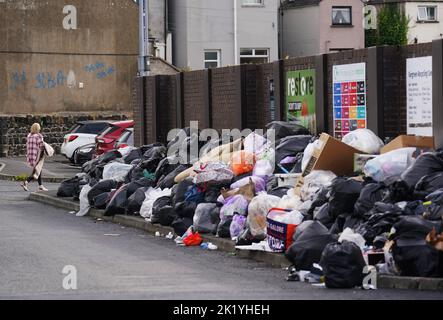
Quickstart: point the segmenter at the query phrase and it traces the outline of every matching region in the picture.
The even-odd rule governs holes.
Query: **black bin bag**
[[[90,205],[94,206],[94,198],[99,195],[103,193],[111,192],[112,189],[116,189],[118,184],[115,180],[109,179],[107,180],[103,180],[99,182],[95,185],[92,188],[88,193],[88,200],[90,204]]]
[[[401,178],[406,184],[412,190],[422,177],[438,172],[443,171],[443,152],[429,152],[423,154],[419,156],[416,160],[401,176]]]
[[[128,199],[126,209],[125,211],[126,215],[135,215],[139,212],[144,201],[146,197],[145,193],[150,188],[146,187],[142,187],[136,190]]]
[[[211,233],[215,234],[217,230],[217,227],[220,222],[220,208],[217,204],[213,203],[202,203],[197,206],[193,220],[193,223],[195,230],[201,233]]]
[[[366,264],[360,249],[354,242],[343,241],[342,243],[336,242],[328,244],[325,248],[321,256],[320,265],[323,269],[325,280],[325,284],[327,288],[352,288],[357,286],[361,286],[364,276],[363,271]]]
[[[313,136],[307,135],[301,135],[299,136],[288,136],[282,139],[275,149],[275,163],[278,164],[287,156],[295,156],[299,153],[302,153],[310,142]]]
[[[362,188],[360,195],[355,204],[354,209],[354,214],[357,216],[361,216],[370,211],[374,206],[376,202],[382,201],[387,194],[389,190],[383,183],[370,183]]]
[[[80,183],[78,177],[73,178],[62,181],[58,189],[57,193],[57,197],[73,197],[77,194],[79,189],[80,189]]]
[[[189,228],[190,227],[192,226],[193,222],[194,221],[190,218],[184,217],[185,218],[177,216],[172,223],[171,226],[174,230],[175,234],[179,236],[183,236]]]
[[[233,217],[231,216],[226,216],[224,217],[223,217],[219,224],[217,228],[217,236],[221,238],[230,238],[230,226],[233,220]]]
[[[443,172],[436,172],[436,173],[422,177],[417,183],[415,186],[414,194],[414,198],[416,199],[423,200],[430,194],[439,189],[443,188]]]
[[[355,204],[360,195],[362,188],[362,184],[356,180],[345,178],[340,178],[340,177],[333,180],[330,187],[329,210],[331,217],[335,218],[342,214],[353,214]]]
[[[93,207],[97,209],[105,209],[110,199],[111,192],[105,192],[93,198],[94,205]]]
[[[401,276],[422,277],[440,277],[443,275],[440,260],[440,252],[426,242],[426,237],[434,227],[439,234],[441,231],[441,222],[436,222],[428,221],[419,216],[403,216],[394,226],[395,233],[389,238],[395,240],[392,250],[394,260],[400,270]]]
[[[285,257],[295,266],[297,270],[310,270],[313,264],[319,262],[323,251],[327,244],[337,241],[337,237],[330,234],[327,228],[323,224],[318,221],[314,221],[306,221],[297,227],[293,237],[294,242],[292,244],[285,253]]]
[[[164,209],[163,211],[164,208],[168,209],[168,210],[173,208],[170,205],[171,197],[169,196],[164,196],[155,200],[155,202],[153,203],[151,219],[151,223],[156,224],[156,223],[160,224],[161,216],[167,214],[169,214],[169,210],[167,213]],[[169,222],[172,223],[173,219]]]
[[[104,215],[107,216],[111,216],[125,214],[125,210],[127,201],[127,185],[124,185],[118,189],[114,194],[112,198],[106,208],[105,211]]]

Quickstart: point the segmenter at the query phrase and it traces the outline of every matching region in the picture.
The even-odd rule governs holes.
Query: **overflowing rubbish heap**
[[[183,129],[184,140],[177,137],[166,145],[160,143],[108,152],[84,164],[81,173],[61,184],[57,196],[78,198],[80,202],[79,216],[86,215],[90,207],[106,210],[104,215],[139,215],[154,224],[173,227],[177,244],[186,246],[201,245],[201,234],[209,234],[232,239],[239,250],[260,250],[283,253],[292,264],[288,279],[324,283],[329,288],[349,288],[362,285],[365,266],[372,265],[381,273],[404,276],[443,277],[443,242],[442,225],[443,203],[443,151],[435,151],[429,142],[402,136],[386,145],[371,130],[361,129],[352,132],[339,141],[326,134],[313,136],[303,127],[293,123],[273,122],[266,127],[275,133],[275,146],[269,139],[254,132],[240,139],[223,144],[220,140],[203,143],[187,129]],[[198,158],[190,156],[185,160],[179,150],[188,150],[193,142],[198,141],[199,149],[206,152]]]

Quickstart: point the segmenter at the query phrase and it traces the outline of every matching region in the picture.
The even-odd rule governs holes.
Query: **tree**
[[[409,26],[409,18],[405,14],[401,12],[397,4],[385,4],[378,13],[377,22],[377,30],[366,30],[365,35],[365,41],[367,47],[375,45],[406,45],[408,41],[407,37]]]

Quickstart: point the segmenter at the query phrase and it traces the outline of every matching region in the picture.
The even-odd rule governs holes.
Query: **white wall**
[[[264,0],[264,5],[256,7],[246,6],[242,6],[241,0],[237,0],[238,18],[238,55],[240,52],[240,48],[269,48],[270,62],[278,60],[278,14],[279,0]],[[218,0],[220,1],[233,2],[233,0]]]
[[[320,34],[319,23],[319,6],[312,6],[308,7],[285,10],[282,18],[282,27],[281,31],[282,37],[282,59],[287,56],[291,57],[308,56],[318,54],[319,50],[319,38]]]
[[[414,38],[418,38],[418,43],[431,42],[432,40],[439,39],[443,37],[443,3],[429,2],[410,2],[404,4],[405,8],[405,14],[410,17],[409,29],[408,36],[408,43],[414,43]],[[437,6],[437,15],[439,23],[417,23],[418,11],[418,5],[430,5]]]

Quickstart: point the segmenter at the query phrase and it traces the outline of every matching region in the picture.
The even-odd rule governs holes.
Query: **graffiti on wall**
[[[60,70],[55,73],[51,72],[38,72],[34,77],[30,77],[32,86],[37,89],[52,89],[64,85],[66,77],[63,71]],[[25,70],[18,71],[11,72],[11,76],[10,80],[11,82],[10,89],[15,90],[21,86],[25,86],[28,82],[28,76]]]
[[[32,88],[39,89],[53,89],[66,86],[71,89],[76,88],[76,76],[73,70],[69,70],[66,74],[62,69],[55,72],[47,72],[39,71],[34,74],[27,73],[25,69],[17,69],[11,73],[9,78],[10,88],[13,92],[14,91],[29,84]],[[108,66],[102,62],[95,62],[97,63],[85,65],[84,70],[88,73],[95,74],[96,79],[100,80],[108,77],[116,72],[116,68],[113,66]]]
[[[93,64],[89,64],[84,67],[85,71],[89,73],[95,73],[97,79],[101,79],[105,78],[114,73],[115,73],[115,67],[113,66],[107,66],[105,63],[101,62],[97,62]]]

